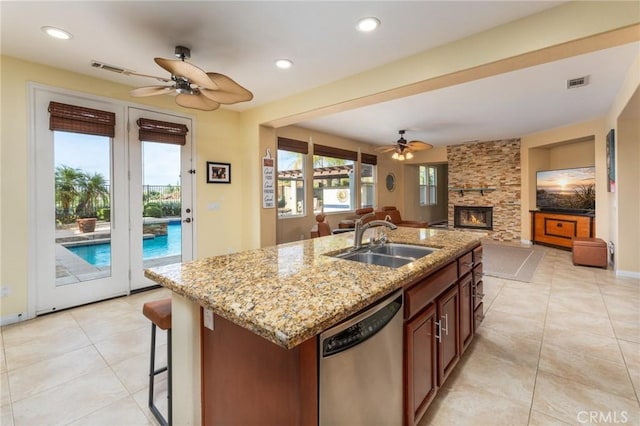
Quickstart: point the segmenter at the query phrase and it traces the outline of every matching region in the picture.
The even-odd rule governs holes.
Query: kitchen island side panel
[[[317,426],[318,413],[317,408],[317,338],[312,338],[289,350],[282,348],[247,330],[215,314],[214,319],[214,332],[202,326],[202,413],[203,425],[234,424],[254,424],[279,426],[284,425]]]

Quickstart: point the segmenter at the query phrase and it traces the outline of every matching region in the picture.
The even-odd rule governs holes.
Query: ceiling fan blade
[[[219,103],[207,98],[200,93],[199,95],[179,94],[175,99],[177,104],[183,107],[188,108],[197,109],[206,111],[210,111],[218,109],[220,105]]]
[[[375,148],[376,151],[383,152],[389,152],[394,151],[398,148],[397,147],[396,145],[392,145],[390,146],[386,146]]]
[[[148,86],[135,89],[130,92],[130,95],[134,97],[141,97],[159,95],[170,93],[174,90],[174,86]]]
[[[176,60],[160,58],[154,58],[155,62],[160,66],[171,73],[172,75],[188,79],[192,83],[200,87],[214,90],[218,89],[217,85],[213,82],[205,72],[193,64],[180,60]]]
[[[160,77],[151,75],[143,74],[131,71],[125,70],[122,73],[123,75],[132,76],[144,77],[148,78],[152,78],[162,82],[170,82],[173,81],[169,78]]]
[[[231,104],[241,102],[249,101],[253,99],[253,94],[248,90],[229,77],[225,75],[217,73],[207,73],[207,76],[215,83],[219,90],[213,90],[202,88],[203,94],[214,101],[224,104]]]
[[[421,141],[417,141],[416,140],[409,142],[407,145],[408,147],[415,151],[425,150],[433,148],[434,147],[430,144]]]

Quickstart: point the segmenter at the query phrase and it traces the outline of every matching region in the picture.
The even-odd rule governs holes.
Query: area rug
[[[483,242],[483,273],[490,276],[526,282],[531,282],[536,269],[544,256],[545,250],[539,247],[534,246],[530,248],[504,244]]]

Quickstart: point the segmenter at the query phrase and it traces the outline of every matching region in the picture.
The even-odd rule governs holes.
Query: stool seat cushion
[[[148,302],[143,305],[143,314],[158,327],[163,330],[171,329],[171,297],[166,299]]]

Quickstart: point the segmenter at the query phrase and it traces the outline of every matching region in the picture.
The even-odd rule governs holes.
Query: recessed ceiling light
[[[363,32],[369,32],[375,30],[380,24],[380,20],[374,17],[367,17],[358,21],[356,28],[360,31]]]
[[[293,62],[291,60],[287,59],[279,59],[275,61],[276,66],[281,69],[286,69],[290,68],[293,64]]]
[[[63,40],[67,40],[73,38],[72,34],[64,30],[57,28],[49,26],[45,26],[41,28],[41,30],[51,37]]]

